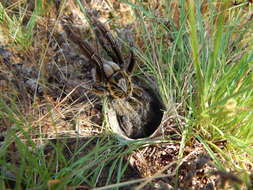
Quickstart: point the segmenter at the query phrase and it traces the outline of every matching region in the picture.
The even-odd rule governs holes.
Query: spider
[[[88,14],[87,16],[91,24],[96,37],[103,48],[112,59],[109,61],[99,56],[87,41],[81,39],[77,32],[74,32],[72,28],[67,25],[63,25],[69,39],[78,45],[83,54],[95,65],[94,76],[95,83],[91,91],[99,95],[103,95],[110,97],[109,106],[114,113],[115,110],[116,118],[119,124],[114,127],[118,131],[125,136],[132,138],[140,138],[148,136],[153,133],[156,128],[160,124],[163,114],[161,110],[164,108],[162,103],[153,90],[144,82],[142,85],[139,78],[137,82],[132,76],[132,74],[136,64],[134,54],[130,47],[130,57],[128,61],[125,61],[120,51],[119,46],[108,29],[99,21],[94,17],[93,17]],[[133,45],[130,41],[131,48]],[[73,22],[70,17],[71,24]]]
[[[67,34],[69,39],[78,45],[83,54],[95,65],[95,70],[93,73],[93,77],[95,81],[95,84],[92,91],[100,95],[108,95],[113,98],[118,99],[128,98],[132,96],[134,86],[132,82],[131,76],[135,66],[135,60],[133,52],[130,47],[130,58],[128,62],[124,60],[121,54],[119,46],[113,36],[107,28],[98,20],[92,16],[88,16],[94,32],[100,44],[111,58],[112,60],[110,61],[100,57],[86,40],[81,41],[79,36],[69,27],[65,25],[64,28]],[[129,44],[132,46],[132,43]]]

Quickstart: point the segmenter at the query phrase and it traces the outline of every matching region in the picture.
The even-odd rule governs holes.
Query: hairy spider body
[[[131,97],[133,89],[133,84],[131,80],[131,74],[134,68],[135,62],[134,56],[132,51],[130,49],[130,62],[126,63],[123,58],[119,49],[120,49],[116,41],[113,37],[111,33],[107,30],[103,24],[95,18],[91,16],[89,18],[91,23],[93,27],[94,32],[98,40],[101,45],[112,59],[112,61],[109,61],[102,58],[96,53],[87,41],[80,41],[80,37],[69,27],[65,26],[65,30],[69,38],[79,46],[82,51],[90,60],[95,66],[95,70],[94,75],[95,85],[92,91],[100,95],[109,95],[113,98],[126,98]]]
[[[131,78],[129,74],[120,68],[117,64],[112,61],[104,61],[103,66],[103,70],[106,77],[106,88],[110,95],[114,98],[125,98],[131,96],[133,88]]]
[[[116,71],[108,80],[107,87],[110,94],[113,98],[126,98],[130,96],[131,96],[132,92],[133,89],[131,80],[129,76],[128,76],[126,72],[122,71]]]

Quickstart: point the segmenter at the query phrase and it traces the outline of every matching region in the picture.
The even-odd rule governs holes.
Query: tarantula
[[[97,39],[106,52],[111,57],[111,61],[104,59],[95,52],[88,42],[84,40],[80,40],[80,37],[73,31],[71,27],[66,26],[64,27],[69,39],[78,45],[82,52],[96,67],[94,77],[96,82],[93,87],[92,91],[96,93],[109,96],[111,111],[115,111],[117,120],[121,129],[119,131],[128,137],[133,138],[147,137],[154,132],[154,127],[158,127],[161,121],[163,114],[161,109],[163,109],[163,105],[160,100],[150,88],[148,88],[146,83],[140,84],[140,80],[136,81],[133,81],[132,75],[135,65],[135,60],[133,51],[130,49],[130,58],[128,62],[122,57],[119,46],[111,34],[102,23],[92,16],[88,15],[88,17],[92,26]],[[134,45],[130,43],[130,46]]]
[[[130,58],[128,63],[123,58],[121,54],[119,46],[116,41],[113,37],[111,33],[107,30],[103,24],[94,17],[90,16],[89,19],[98,40],[101,45],[110,57],[111,57],[112,61],[107,60],[100,57],[90,45],[87,41],[83,40],[81,41],[79,36],[69,27],[65,26],[65,31],[67,32],[68,38],[72,40],[74,43],[78,44],[83,54],[85,54],[89,59],[95,66],[96,68],[94,72],[95,85],[93,87],[93,91],[97,94],[108,95],[114,98],[126,98],[131,97],[133,90],[133,84],[131,80],[131,75],[134,69],[135,63],[134,52],[130,48]],[[129,45],[132,46],[132,43]]]

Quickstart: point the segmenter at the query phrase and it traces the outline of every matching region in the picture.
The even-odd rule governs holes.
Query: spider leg
[[[134,53],[132,49],[133,45],[132,41],[130,44],[130,57],[128,63],[125,64],[124,68],[127,73],[131,74],[134,70],[136,65],[136,61]]]
[[[106,96],[104,95],[108,96],[109,94],[109,93],[106,87],[105,87],[101,84],[94,84],[91,90],[90,91],[90,92],[95,94],[99,96]]]
[[[104,48],[107,53],[112,59],[114,62],[119,64],[120,65],[124,65],[124,61],[120,51],[120,48],[117,42],[114,38],[110,31],[106,28],[104,24],[103,24],[97,19],[95,17],[88,14],[88,17],[93,27],[93,29],[97,38],[98,38],[99,42],[103,48]]]
[[[142,97],[144,92],[142,88],[137,86],[138,85],[134,85],[133,89],[133,93],[132,91],[134,97],[138,97],[141,98]]]
[[[83,40],[81,40],[80,36],[75,33],[70,27],[69,25],[64,24],[63,26],[66,33],[69,39],[79,46],[79,47],[82,52],[96,67],[96,69],[99,75],[101,81],[105,81],[106,76],[105,75],[103,68],[103,63],[102,58],[98,55],[97,55],[95,51],[90,45],[87,41]],[[68,20],[69,22],[69,19]]]

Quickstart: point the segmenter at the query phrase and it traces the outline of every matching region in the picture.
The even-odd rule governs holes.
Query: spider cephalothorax
[[[106,61],[103,65],[103,68],[107,79],[106,86],[109,93],[113,98],[124,98],[130,96],[132,92],[132,88],[133,90],[130,74],[125,71],[121,69],[118,65],[113,62]]]
[[[98,94],[109,95],[114,98],[126,98],[132,95],[133,88],[133,84],[131,81],[131,74],[134,68],[135,63],[134,56],[132,50],[130,50],[130,58],[128,63],[123,58],[121,54],[120,49],[116,41],[111,34],[102,23],[92,16],[88,16],[90,22],[93,27],[94,32],[99,42],[104,49],[111,58],[111,61],[106,60],[99,56],[93,49],[87,41],[81,40],[79,36],[69,27],[65,25],[65,30],[69,38],[79,46],[82,51],[90,60],[95,66],[95,71],[93,72],[95,83],[93,90],[95,92]]]

